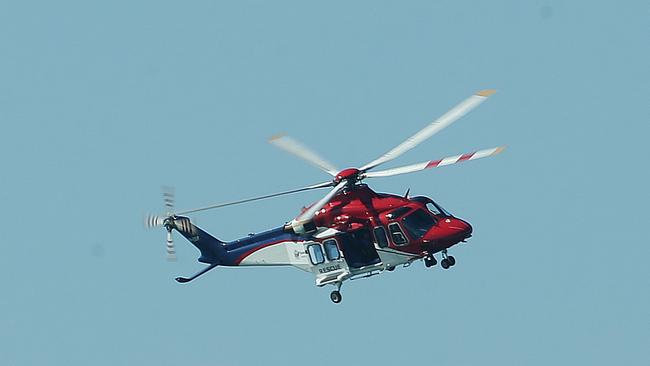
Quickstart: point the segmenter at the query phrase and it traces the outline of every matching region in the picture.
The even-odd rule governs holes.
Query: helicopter
[[[440,117],[382,156],[358,168],[339,169],[299,142],[285,135],[274,136],[268,141],[273,145],[306,161],[330,175],[330,180],[301,188],[182,211],[174,211],[174,195],[171,189],[164,189],[164,201],[167,212],[163,215],[149,215],[145,217],[145,227],[163,227],[167,232],[167,259],[176,260],[176,253],[173,241],[173,231],[177,232],[195,246],[201,252],[198,261],[208,265],[191,277],[175,277],[177,283],[187,283],[219,266],[292,266],[315,275],[315,286],[333,285],[334,289],[330,294],[331,302],[340,303],[342,299],[340,288],[345,281],[373,276],[402,267],[407,267],[417,260],[423,260],[425,267],[435,266],[438,262],[435,255],[440,253],[440,265],[445,270],[454,266],[457,260],[447,252],[450,248],[471,238],[473,229],[470,224],[454,215],[430,198],[421,196],[399,195],[374,192],[363,180],[394,176],[493,156],[504,150],[502,146],[384,170],[374,171],[377,167],[395,159],[450,125],[486,100],[495,90],[481,90],[467,98]],[[324,188],[332,188],[321,199],[302,210],[297,217],[276,228],[228,242],[222,241],[195,225],[187,215],[202,211],[246,203],[269,198]]]

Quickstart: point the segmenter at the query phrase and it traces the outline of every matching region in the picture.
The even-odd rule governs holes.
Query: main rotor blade
[[[277,135],[269,139],[269,143],[306,161],[333,176],[335,176],[339,170],[333,165],[315,153],[305,146],[293,139],[285,135]]]
[[[212,205],[194,209],[177,212],[175,214],[179,215],[183,215],[196,212],[229,206],[260,200],[296,193],[304,191],[328,187],[332,186],[333,182],[325,182],[309,186],[288,191],[281,192],[250,198],[234,201]]]
[[[486,100],[489,96],[495,93],[495,90],[482,90],[469,97],[433,122],[418,132],[396,147],[377,159],[363,166],[360,170],[364,172],[394,159],[413,148],[460,118]]]
[[[385,170],[365,173],[363,178],[387,177],[397,175],[409,173],[423,170],[457,163],[487,157],[498,154],[506,148],[504,147],[498,147],[496,148],[482,150],[471,153],[443,158],[444,159],[434,160],[416,164]]]
[[[326,204],[348,184],[347,180],[343,180],[336,185],[331,191],[320,200],[299,216],[295,221],[302,222],[311,220],[315,216],[316,212],[320,211]]]

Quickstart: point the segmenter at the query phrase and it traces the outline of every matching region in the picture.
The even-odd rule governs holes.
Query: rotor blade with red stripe
[[[479,105],[491,95],[495,93],[495,90],[482,90],[469,97],[421,130],[396,147],[377,159],[363,166],[360,170],[364,172],[394,159],[413,148],[460,118]]]
[[[369,178],[386,177],[403,174],[415,172],[431,168],[454,164],[466,161],[474,160],[495,155],[503,151],[505,147],[498,147],[496,148],[482,150],[471,153],[443,158],[444,159],[434,160],[396,168],[379,171],[365,173],[362,178]]]

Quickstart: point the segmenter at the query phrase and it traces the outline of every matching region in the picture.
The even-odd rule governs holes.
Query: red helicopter
[[[287,136],[272,137],[270,143],[316,166],[332,176],[329,181],[293,190],[189,210],[174,212],[173,206],[174,198],[172,191],[166,191],[164,195],[167,214],[158,216],[148,216],[145,220],[146,227],[163,226],[167,232],[167,259],[175,260],[172,232],[175,230],[197,247],[201,254],[198,261],[209,265],[191,277],[176,277],[177,282],[186,283],[219,266],[292,266],[314,274],[317,286],[332,285],[336,287],[329,296],[335,304],[342,300],[340,289],[345,280],[367,277],[393,270],[399,266],[409,267],[416,260],[423,259],[425,266],[430,267],[438,264],[434,254],[441,253],[441,266],[445,269],[455,266],[456,259],[447,253],[449,248],[471,237],[472,229],[470,224],[447,211],[430,198],[403,196],[375,192],[361,181],[370,178],[389,177],[491,156],[503,151],[502,146],[401,167],[378,171],[373,169],[398,157],[454,122],[487,99],[495,90],[483,90],[471,96],[393,149],[375,160],[358,168],[338,169],[309,149]],[[277,228],[229,242],[219,240],[192,223],[186,214],[326,187],[332,188],[322,199],[306,208],[294,219]]]

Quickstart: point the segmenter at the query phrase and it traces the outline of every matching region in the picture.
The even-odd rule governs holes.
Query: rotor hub
[[[359,176],[361,172],[359,169],[355,168],[349,168],[343,170],[338,173],[337,174],[335,178],[335,183],[338,183],[344,180],[355,182],[359,180]]]
[[[163,227],[164,227],[169,231],[176,227],[175,226],[174,216],[169,216],[163,220]]]

